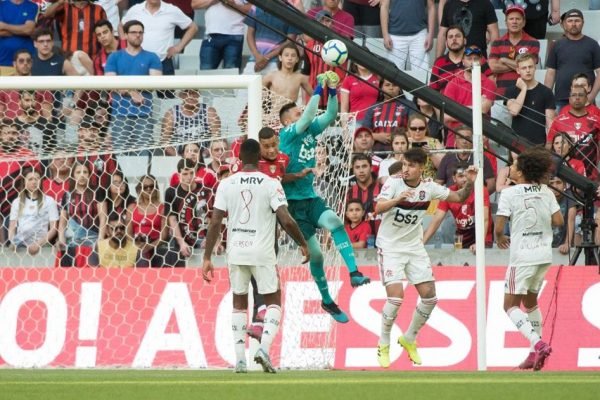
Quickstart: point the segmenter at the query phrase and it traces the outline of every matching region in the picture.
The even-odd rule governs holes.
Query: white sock
[[[506,312],[513,323],[519,330],[524,337],[530,341],[531,346],[534,346],[541,339],[534,329],[526,314],[518,307],[513,307]]]
[[[526,310],[527,312],[527,316],[534,330],[541,338],[542,336],[542,316],[538,306],[536,305],[534,308]],[[533,352],[535,346],[531,345],[530,351]]]
[[[263,330],[260,347],[264,352],[268,354],[273,341],[279,329],[280,322],[282,314],[281,307],[277,305],[269,305],[266,312],[264,321]]]
[[[247,310],[241,310],[233,309],[232,316],[232,326],[234,345],[235,352],[236,358],[236,364],[240,361],[246,361],[245,350],[246,345],[245,340],[246,340],[247,318]]]
[[[382,314],[381,333],[379,341],[379,345],[390,345],[390,336],[391,330],[397,316],[398,311],[403,302],[403,298],[388,297],[386,302],[383,307]]]
[[[415,308],[410,325],[408,329],[404,335],[405,339],[409,342],[414,342],[419,331],[423,326],[429,318],[431,313],[435,307],[437,303],[437,297],[430,298],[422,298]]]

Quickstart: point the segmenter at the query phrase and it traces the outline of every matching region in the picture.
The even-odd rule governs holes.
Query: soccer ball
[[[321,52],[321,56],[325,63],[333,67],[337,67],[343,64],[347,59],[348,55],[348,51],[345,44],[339,40],[334,39],[326,42],[323,46]]]

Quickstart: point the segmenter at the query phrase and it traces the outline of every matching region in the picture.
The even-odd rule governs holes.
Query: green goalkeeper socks
[[[328,209],[319,217],[319,226],[330,231],[334,242],[344,261],[350,274],[358,270],[356,263],[353,247],[349,237],[345,229],[342,221],[332,210]]]
[[[314,234],[308,241],[308,244],[310,256],[310,260],[309,262],[311,274],[318,288],[324,303],[329,304],[333,302],[329,292],[327,280],[325,276],[324,265],[324,261],[319,242]]]

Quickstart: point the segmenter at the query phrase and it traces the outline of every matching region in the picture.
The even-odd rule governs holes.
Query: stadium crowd
[[[36,254],[43,245],[55,245],[59,253],[57,266],[184,266],[195,248],[201,248],[217,184],[235,170],[241,140],[214,139],[221,133],[220,113],[228,112],[204,103],[198,89],[175,92],[125,91],[0,91],[0,115],[1,243]],[[404,95],[402,89],[354,62],[333,69],[319,57],[322,44],[244,0],[148,0],[141,2],[121,0],[59,0],[55,1],[1,0],[0,5],[0,74],[4,76],[173,75],[178,71],[178,57],[199,33],[193,11],[204,10],[205,28],[198,56],[199,71],[235,68],[245,74],[262,74],[265,87],[290,101],[302,103],[311,95],[319,74],[334,69],[342,79],[339,96],[341,113],[356,113],[353,154],[348,173],[351,177],[344,214],[347,230],[355,248],[373,248],[380,221],[374,201],[404,151],[417,146],[429,152],[424,175],[456,191],[466,184],[465,172],[472,163],[472,129],[417,98]],[[536,145],[544,145],[581,174],[598,181],[600,111],[594,103],[600,89],[600,46],[597,39],[584,35],[584,13],[576,8],[560,14],[560,1],[521,1],[431,0],[289,0],[290,6],[349,38],[377,38],[399,69],[430,70],[429,86],[466,107],[473,106],[471,66],[478,61],[482,66],[482,112],[513,127],[517,135]],[[456,242],[459,247],[474,250],[474,195],[463,204],[432,202],[424,242]],[[142,147],[131,154],[151,156],[159,146],[162,155],[180,157],[167,188],[161,192],[157,178],[148,173],[137,180],[133,194],[115,154]],[[565,254],[580,240],[580,212],[565,182],[556,176],[549,177],[567,224],[555,232],[553,245]],[[494,156],[488,153],[484,163],[487,246],[493,246],[492,214],[498,195],[513,182]],[[327,185],[327,175],[335,150],[323,142],[317,147],[314,173],[322,194]],[[540,60],[540,39],[545,41],[547,24],[562,24],[564,36],[548,45],[546,60]],[[152,111],[154,100],[177,97],[180,101],[157,120]],[[506,32],[500,32],[494,5],[505,11]],[[541,62],[547,67],[543,82],[536,80],[536,70]],[[435,51],[436,59],[431,66],[427,54]],[[244,40],[250,56],[244,65]],[[503,153],[494,143],[485,144],[496,152]],[[465,152],[443,153],[443,149],[457,149]],[[160,126],[160,138],[155,139],[156,125]]]

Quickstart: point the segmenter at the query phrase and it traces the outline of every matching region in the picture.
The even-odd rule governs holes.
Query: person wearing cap
[[[356,129],[354,135],[354,153],[361,153],[369,155],[371,157],[371,161],[372,169],[374,173],[378,173],[380,164],[382,159],[379,155],[373,154],[374,140],[373,132],[368,127],[362,126]]]
[[[482,51],[477,46],[471,45],[465,49],[462,62],[463,66],[463,71],[456,73],[455,77],[450,80],[442,93],[451,99],[464,106],[471,108],[473,104],[472,87],[472,77],[471,68],[474,63],[479,61],[482,55]],[[489,114],[495,98],[496,84],[482,73],[481,78],[482,102],[482,114]],[[462,124],[449,115],[445,114],[443,123],[452,129]],[[455,137],[454,133],[450,129],[445,139],[445,146],[451,148],[455,146]]]
[[[571,82],[572,77],[578,73],[584,73],[594,82],[591,90],[587,97],[588,102],[593,102],[600,91],[600,46],[596,40],[582,33],[584,18],[582,12],[577,9],[572,9],[561,15],[561,22],[564,32],[564,36],[556,42],[549,51],[546,65],[547,69],[544,84],[554,90],[556,100],[557,112],[569,102]]]
[[[497,94],[503,97],[508,87],[513,86],[519,77],[517,71],[516,56],[527,53],[533,54],[537,58],[539,54],[540,44],[538,40],[532,37],[523,31],[525,23],[525,11],[520,5],[512,5],[506,8],[505,17],[507,29],[507,33],[491,44],[489,60],[490,67],[496,76]]]
[[[525,14],[525,24],[524,31],[531,36],[539,40],[546,39],[547,24],[552,25],[560,23],[560,0],[504,0],[502,3],[502,8],[505,9],[516,4],[524,8]],[[549,14],[549,6],[551,11]]]
[[[443,55],[446,33],[449,27],[453,25],[457,25],[461,26],[466,35],[467,45],[474,45],[481,49],[483,55],[486,56],[487,42],[487,35],[491,43],[499,37],[499,33],[497,19],[494,9],[490,1],[472,0],[440,0],[437,12],[441,15],[436,48],[436,57]]]
[[[425,4],[411,0],[382,0],[380,3],[381,25],[385,48],[388,50],[387,57],[390,61],[394,62],[399,69],[404,70],[409,66],[414,70],[427,70],[429,66],[427,54],[432,48],[436,25],[436,11],[434,0],[427,0]]]
[[[324,10],[329,12],[333,21],[331,28],[337,33],[348,38],[355,38],[355,31],[354,27],[355,23],[353,15],[346,11],[340,9],[341,0],[323,0],[323,6],[310,9],[307,14],[310,17],[314,18],[319,11]]]

